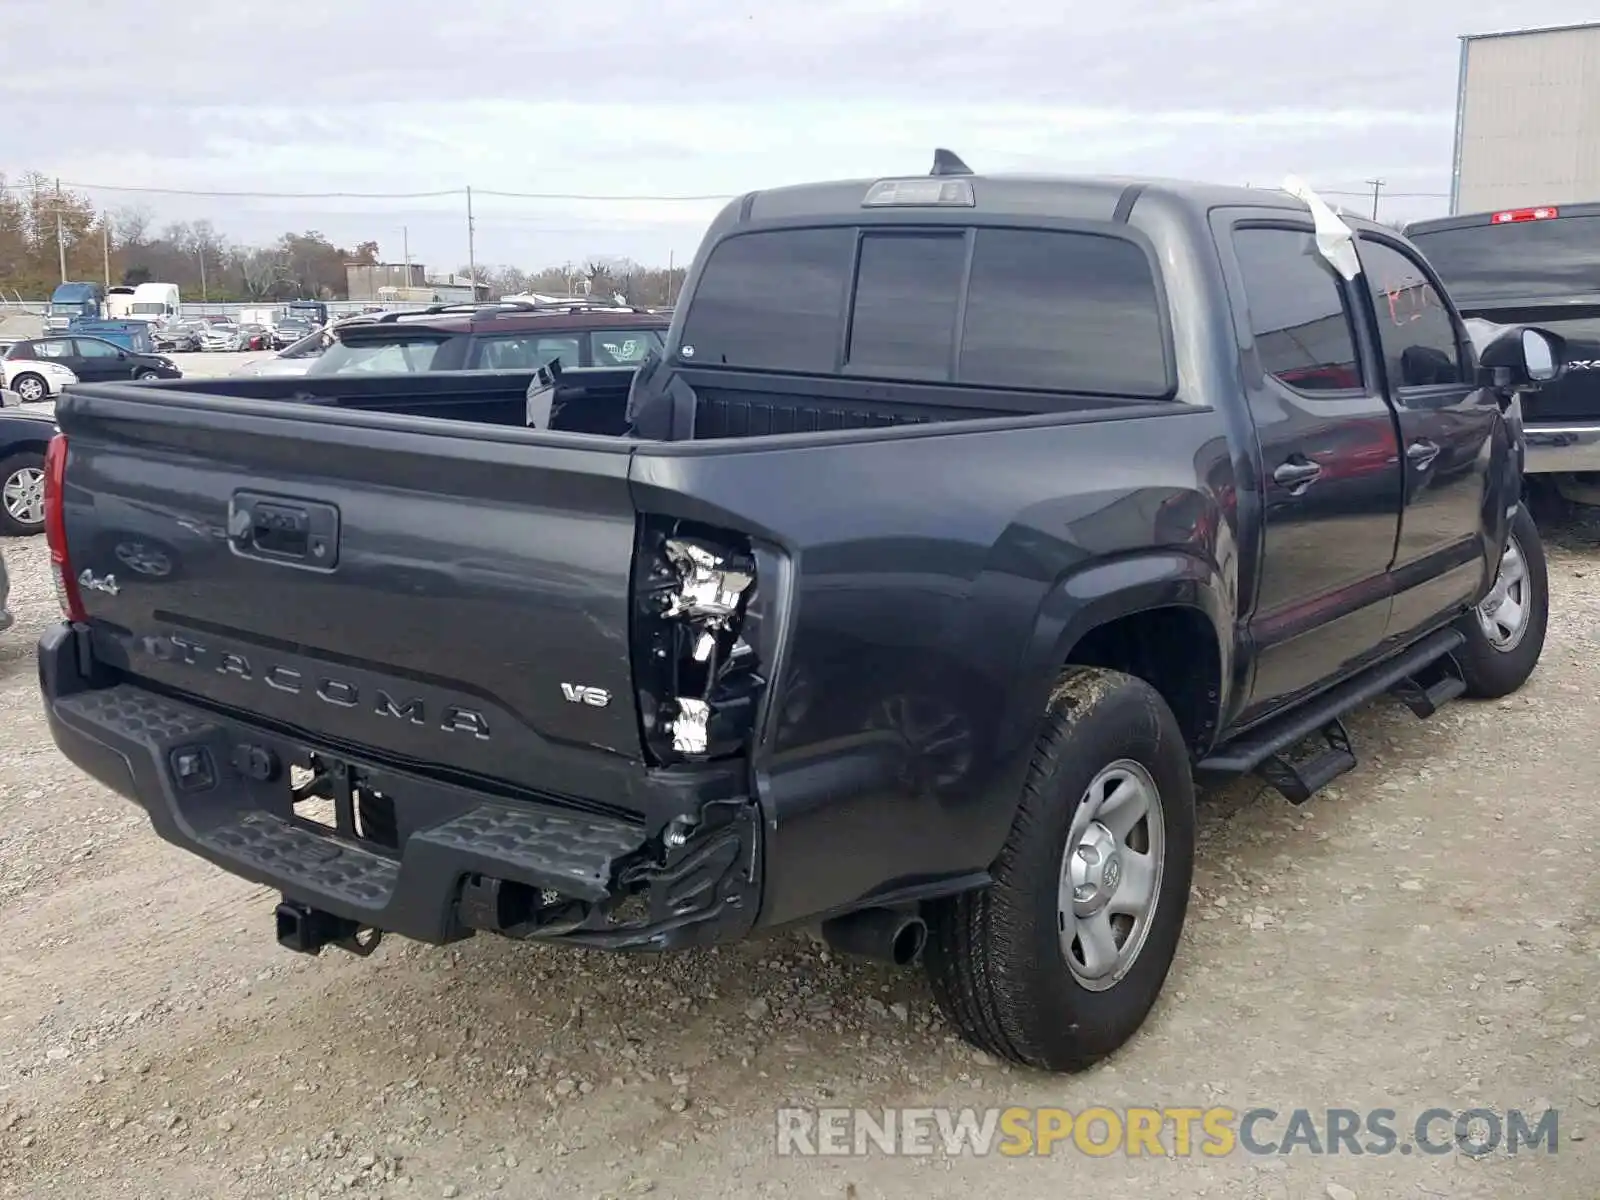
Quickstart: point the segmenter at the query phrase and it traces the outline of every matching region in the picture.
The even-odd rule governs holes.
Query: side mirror
[[[1511,327],[1499,331],[1483,347],[1479,357],[1480,366],[1492,372],[1494,386],[1515,391],[1533,390],[1560,377],[1566,363],[1566,345],[1564,339],[1545,330],[1528,327]]]
[[[1541,383],[1554,379],[1559,372],[1555,346],[1544,334],[1534,329],[1524,329],[1521,334],[1523,355],[1529,380]]]

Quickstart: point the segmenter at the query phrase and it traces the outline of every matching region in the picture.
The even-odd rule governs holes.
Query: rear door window
[[[680,352],[683,358],[697,364],[809,373],[831,373],[835,369],[856,234],[853,228],[797,229],[741,234],[720,242],[707,262],[687,314]]]

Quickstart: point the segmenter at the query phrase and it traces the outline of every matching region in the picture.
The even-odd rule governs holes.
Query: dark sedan
[[[64,335],[19,341],[5,356],[11,360],[31,360],[57,363],[72,370],[80,382],[111,382],[129,380],[178,379],[183,373],[172,360],[160,354],[136,352],[97,337]]]
[[[55,430],[54,417],[45,414],[10,410],[0,414],[0,534],[25,536],[40,533],[44,527],[44,460],[48,444]]]

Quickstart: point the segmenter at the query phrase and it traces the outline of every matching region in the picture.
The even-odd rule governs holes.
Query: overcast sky
[[[1016,0],[618,0],[571,4],[542,0],[325,0],[321,3],[161,4],[146,0],[76,6],[61,0],[5,0],[0,167],[9,177],[34,168],[72,183],[205,191],[394,193],[462,189],[613,196],[726,194],[809,179],[925,172],[936,144],[952,147],[976,169],[1163,175],[1275,185],[1292,171],[1325,190],[1360,192],[1374,176],[1387,180],[1386,217],[1445,212],[1461,34],[1593,19],[1596,0],[1419,0],[1347,0],[1321,5],[1251,0],[1124,0],[1118,5]],[[609,253],[655,263],[688,259],[718,201],[547,200],[478,195],[477,260],[532,267]],[[449,270],[468,257],[463,198],[313,199],[196,197],[93,191],[103,206],[143,205],[159,220],[208,218],[235,240],[264,240],[288,227],[321,229],[339,241],[378,240],[385,258],[399,261],[406,228],[413,260]]]

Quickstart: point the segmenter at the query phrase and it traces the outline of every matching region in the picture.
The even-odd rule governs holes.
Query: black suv
[[[79,335],[62,335],[19,341],[6,354],[7,359],[58,363],[73,371],[81,382],[107,382],[131,380],[176,379],[182,377],[182,370],[164,355],[133,351],[101,338]],[[24,400],[45,399],[48,394],[34,395],[17,387]]]
[[[340,326],[337,340],[306,374],[313,376],[470,370],[530,370],[559,358],[564,367],[623,366],[637,365],[662,344],[671,316],[646,309],[596,305],[549,306],[525,301],[506,301],[483,304],[436,305],[422,311],[389,313]]]

